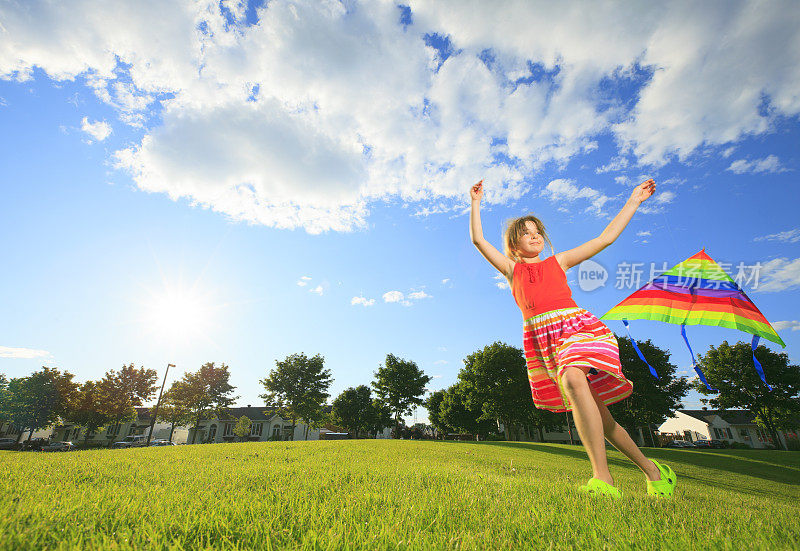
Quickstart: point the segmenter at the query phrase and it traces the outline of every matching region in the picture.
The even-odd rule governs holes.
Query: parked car
[[[694,444],[688,441],[684,440],[674,440],[670,442],[664,447],[671,448],[690,448],[694,447]]]
[[[173,446],[177,445],[175,443],[168,440],[159,439],[161,440],[157,440],[151,441],[150,446]]]
[[[714,447],[711,442],[711,440],[698,440],[694,443],[696,448],[702,448],[709,449]]]
[[[68,441],[54,441],[42,447],[40,451],[47,452],[62,452],[71,451],[75,449],[75,447],[72,442]]]
[[[724,448],[728,447],[728,445],[727,441],[725,441],[712,439],[708,442],[710,442],[712,447],[715,448]]]
[[[147,445],[147,435],[129,435],[121,441],[114,442],[111,447],[117,449],[124,448],[139,447],[143,447]]]
[[[23,451],[41,451],[42,447],[45,446],[49,443],[49,440],[44,438],[35,438],[23,442],[20,449]]]
[[[15,438],[0,438],[0,450],[16,450],[20,449],[21,445],[17,441]]]

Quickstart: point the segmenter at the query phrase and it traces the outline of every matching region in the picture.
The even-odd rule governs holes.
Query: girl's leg
[[[595,390],[589,385],[587,380],[587,384],[593,397],[602,419],[603,429],[605,436],[614,447],[625,455],[640,468],[650,481],[660,480],[660,472],[653,462],[645,457],[625,429],[616,422],[608,409],[597,394]]]
[[[565,391],[573,407],[573,415],[579,435],[589,457],[593,471],[593,477],[613,485],[613,479],[608,469],[602,419],[584,371],[576,367],[569,366],[562,373],[561,380]]]

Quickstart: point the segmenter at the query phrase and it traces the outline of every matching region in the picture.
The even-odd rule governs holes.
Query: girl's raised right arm
[[[499,271],[508,278],[510,279],[514,268],[514,262],[499,251],[486,240],[483,235],[480,217],[480,202],[483,192],[482,185],[483,179],[477,184],[470,189],[471,203],[470,232],[472,242],[483,256]]]

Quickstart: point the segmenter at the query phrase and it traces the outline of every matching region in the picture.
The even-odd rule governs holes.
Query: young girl
[[[523,314],[523,340],[529,381],[535,407],[555,412],[572,411],[577,429],[592,465],[593,477],[580,491],[619,498],[623,495],[614,485],[607,463],[604,436],[646,474],[648,495],[671,497],[677,480],[675,473],[667,466],[646,458],[627,433],[613,418],[606,406],[628,397],[632,391],[632,383],[623,376],[620,363],[617,340],[611,331],[591,313],[575,304],[567,283],[565,271],[600,252],[614,242],[628,223],[640,204],[655,192],[655,183],[651,178],[636,187],[625,205],[599,236],[573,249],[552,255],[543,260],[540,256],[546,243],[553,249],[542,222],[534,216],[528,215],[510,221],[504,234],[504,255],[483,238],[480,216],[480,201],[482,197],[482,180],[471,188],[471,235],[473,243],[484,257],[507,278],[514,297]]]

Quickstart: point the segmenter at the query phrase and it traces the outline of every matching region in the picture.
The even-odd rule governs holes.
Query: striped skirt
[[[561,380],[565,367],[575,366],[587,373],[589,383],[606,406],[630,396],[633,387],[631,382],[624,377],[620,365],[618,345],[616,338],[606,325],[585,309],[577,307],[570,307],[540,314],[524,320],[523,338],[528,376],[534,403],[537,408],[557,412],[572,411],[572,406],[564,390]]]

